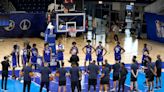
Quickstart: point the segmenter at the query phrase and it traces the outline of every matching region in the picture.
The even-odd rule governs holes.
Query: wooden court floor
[[[143,44],[146,43],[147,43],[149,48],[153,50],[150,51],[150,56],[151,56],[153,61],[157,60],[156,59],[156,55],[159,53],[164,61],[164,44],[152,41],[145,39],[140,40],[136,39],[133,37],[126,36],[122,34],[121,34],[120,38],[121,46],[124,48],[126,52],[123,54],[122,55],[122,62],[127,63],[131,63],[131,60],[133,55],[137,55],[138,62],[141,62],[142,52]],[[23,49],[23,42],[26,40],[30,41],[30,44],[36,43],[37,45],[38,51],[39,49],[39,53],[42,57],[42,55],[44,44],[44,40],[43,40],[39,38],[7,38],[2,40],[4,40],[5,41],[0,42],[0,61],[2,61],[4,56],[7,55],[9,55],[11,53],[13,45],[16,44],[20,45],[21,49]],[[65,47],[64,58],[65,66],[70,66],[69,62],[68,61],[70,57],[69,51],[72,45],[71,43],[74,41],[76,41],[79,49],[79,55],[78,53],[80,60],[80,66],[83,66],[84,64],[85,55],[82,51],[82,49],[86,44],[86,40],[81,36],[82,37],[70,38],[58,38],[61,40]],[[113,49],[116,44],[113,40],[113,39],[112,35],[108,37],[108,43],[105,43],[105,35],[97,35],[97,39],[92,41],[92,45],[95,47],[97,46],[99,41],[102,41],[104,46],[107,50],[108,52],[105,57],[104,59],[107,59],[110,64],[114,64],[114,53]],[[96,59],[96,55],[94,52],[93,57],[93,59]],[[59,41],[55,42],[58,43],[58,42]]]

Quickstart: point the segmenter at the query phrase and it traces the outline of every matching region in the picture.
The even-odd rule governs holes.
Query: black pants
[[[18,62],[17,60],[18,63],[19,68],[20,66],[20,60],[19,59],[20,55],[18,53],[17,59],[18,57]]]
[[[90,90],[90,86],[93,86],[94,87],[94,91],[96,91],[97,79],[89,79],[88,82],[88,92]]]
[[[31,81],[24,81],[23,88],[23,92],[26,92],[26,87],[27,86],[28,90],[27,88],[28,91],[27,92],[31,92],[30,91]]]
[[[41,82],[40,92],[42,92],[42,88],[43,88],[45,84],[46,86],[47,92],[49,92],[49,82]]]
[[[99,67],[100,63],[103,65],[103,62],[97,62],[97,63]]]
[[[77,87],[78,92],[81,92],[81,88],[79,87],[82,86],[78,84],[80,84],[79,81],[71,81],[71,86],[72,92],[75,92],[75,88]]]
[[[2,73],[2,77],[1,88],[4,89],[3,85],[4,83],[4,79],[5,81],[5,90],[7,90],[7,82],[8,76],[7,75],[3,75]]]
[[[30,61],[30,55],[31,54],[27,55],[27,62],[25,63],[29,63]]]
[[[120,79],[119,81],[119,85],[118,92],[120,92],[121,87],[122,85],[122,92],[124,92],[124,86],[126,78],[124,79]]]

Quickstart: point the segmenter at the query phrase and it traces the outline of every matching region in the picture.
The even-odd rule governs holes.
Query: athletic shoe
[[[116,91],[116,89],[114,88],[109,91]]]

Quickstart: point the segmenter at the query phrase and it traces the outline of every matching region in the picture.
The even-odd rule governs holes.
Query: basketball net
[[[77,33],[76,29],[73,27],[69,27],[71,28],[68,28],[69,35],[72,37],[76,37],[76,33]]]

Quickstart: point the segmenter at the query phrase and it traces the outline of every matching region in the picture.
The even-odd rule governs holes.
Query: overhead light
[[[98,1],[98,4],[103,4],[103,1]]]
[[[130,5],[134,5],[134,2],[131,2]]]

